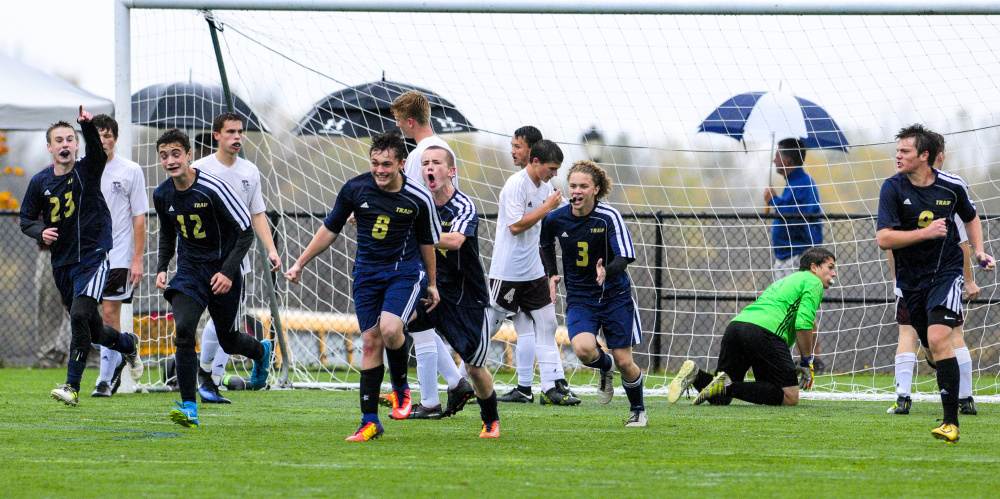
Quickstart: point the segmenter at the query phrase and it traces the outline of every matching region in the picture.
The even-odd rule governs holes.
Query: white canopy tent
[[[113,115],[114,105],[112,101],[92,94],[60,78],[52,76],[19,61],[0,55],[0,102],[0,130],[46,130],[52,123],[62,120],[75,124],[75,119],[80,105],[93,114],[105,113]]]

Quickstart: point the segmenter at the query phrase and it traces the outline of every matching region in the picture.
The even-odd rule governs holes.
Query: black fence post
[[[654,256],[655,261],[654,274],[654,315],[653,340],[651,346],[651,371],[658,373],[661,369],[661,336],[660,338],[661,324],[662,288],[662,270],[664,266],[664,256],[662,226],[661,218],[662,216],[662,211],[657,211],[655,215],[656,226]]]

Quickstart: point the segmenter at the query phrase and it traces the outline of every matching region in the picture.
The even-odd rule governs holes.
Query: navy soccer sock
[[[407,378],[407,365],[409,358],[409,350],[405,341],[403,346],[395,350],[389,349],[387,346],[385,350],[388,362],[390,381],[393,388],[401,401],[403,394],[403,390],[409,388]]]
[[[632,381],[626,381],[622,378],[622,385],[625,391],[631,407],[631,411],[644,411],[643,388],[643,377],[640,371],[639,377]]]
[[[382,364],[376,367],[360,371],[360,408],[363,415],[362,422],[379,422],[378,415],[378,405],[379,391],[384,375],[385,368]]]
[[[481,418],[484,423],[489,423],[495,421],[499,421],[499,417],[497,408],[498,404],[496,392],[494,390],[488,398],[481,398],[477,397],[477,400],[480,406],[480,410]]]
[[[943,422],[946,424],[951,424],[958,425],[958,394],[960,379],[960,374],[957,359],[953,358],[937,360],[937,381],[939,386],[944,415]]]
[[[599,356],[597,359],[592,362],[583,364],[588,367],[598,369],[602,372],[607,372],[611,370],[613,366],[612,360],[610,356],[602,349],[598,348]]]
[[[66,384],[72,387],[75,391],[79,392],[84,371],[86,367],[86,358],[79,360],[71,358],[68,363]]]
[[[175,360],[179,391],[183,402],[196,402],[196,395],[198,386],[197,373],[199,367],[197,354],[194,347],[187,347],[177,346],[176,351]]]

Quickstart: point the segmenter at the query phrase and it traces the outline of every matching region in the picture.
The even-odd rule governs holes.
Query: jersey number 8
[[[388,231],[390,219],[387,215],[379,215],[376,220],[376,221],[372,230],[372,237],[376,239],[384,239]]]
[[[72,216],[75,211],[75,204],[72,196],[72,192],[68,192],[63,195],[66,201],[65,212],[61,213],[63,211],[59,197],[50,197],[49,199],[52,209],[50,214],[51,222],[56,223],[62,219],[66,219]]]

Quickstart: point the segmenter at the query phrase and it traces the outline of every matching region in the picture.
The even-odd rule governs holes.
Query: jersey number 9
[[[202,221],[199,215],[189,215],[188,217],[194,224],[194,226],[190,237],[196,239],[201,239],[207,237],[207,236],[202,227]],[[177,215],[177,219],[181,229],[182,236],[187,239],[189,237],[185,221],[185,215]]]
[[[50,197],[49,199],[52,209],[50,214],[51,222],[56,223],[62,219],[66,219],[72,216],[75,211],[75,204],[72,196],[72,192],[68,192],[63,195],[66,201],[65,206],[65,210],[63,211],[59,197]]]
[[[390,219],[387,215],[379,215],[376,220],[376,221],[372,230],[372,237],[380,240],[385,238],[388,231]]]
[[[918,223],[919,227],[924,228],[928,226],[934,219],[934,213],[931,211],[924,211],[919,214]]]

